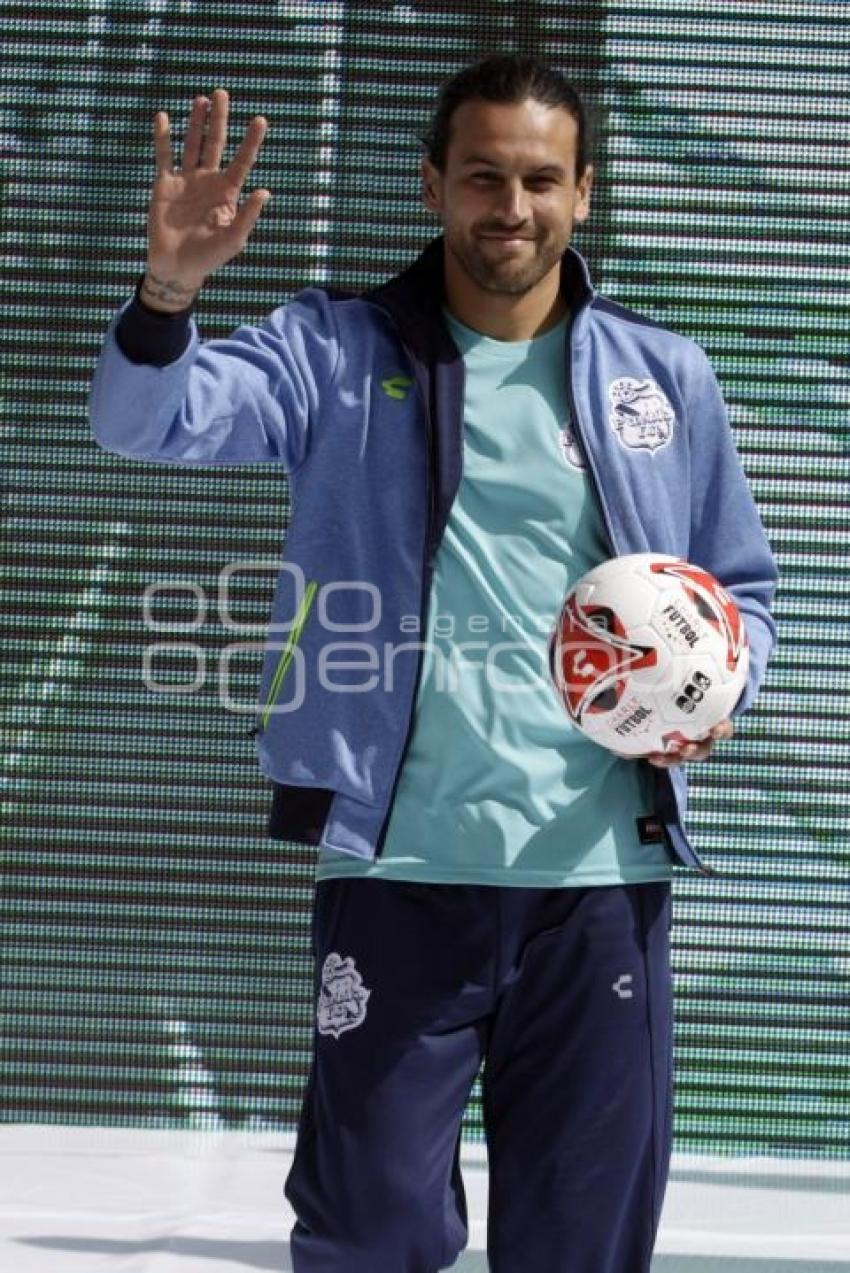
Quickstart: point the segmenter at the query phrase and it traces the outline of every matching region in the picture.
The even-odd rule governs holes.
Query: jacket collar
[[[442,308],[444,301],[444,238],[442,234],[432,239],[410,266],[384,283],[364,293],[362,298],[381,307],[389,313],[414,347],[432,347],[437,332],[437,346],[454,347],[443,319]],[[561,289],[574,314],[594,293],[587,265],[583,257],[573,247],[568,247],[561,260]]]
[[[442,234],[430,242],[411,266],[379,287],[363,294],[362,298],[380,307],[390,316],[409,355],[412,370],[423,396],[429,451],[430,534],[426,548],[425,587],[429,587],[433,562],[462,474],[462,451],[461,438],[465,373],[464,363],[441,313],[444,300],[444,244]],[[594,295],[586,265],[577,252],[569,248],[562,259],[561,286],[574,314]]]

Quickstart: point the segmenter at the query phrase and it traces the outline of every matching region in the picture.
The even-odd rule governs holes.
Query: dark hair
[[[586,109],[577,89],[566,80],[562,74],[536,57],[514,54],[491,54],[461,70],[442,85],[429,129],[420,138],[428,158],[441,172],[445,171],[447,150],[451,134],[451,120],[456,109],[466,100],[477,99],[500,103],[517,104],[531,98],[545,106],[563,108],[575,119],[578,127],[576,159],[576,177],[580,178],[589,160],[589,128]]]

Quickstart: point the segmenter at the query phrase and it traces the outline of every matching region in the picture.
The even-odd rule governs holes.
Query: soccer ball
[[[735,602],[709,572],[678,557],[649,552],[613,558],[585,574],[565,599],[559,618],[549,637],[549,664],[553,682],[573,724],[593,741],[622,756],[637,756],[652,752],[676,753],[685,742],[705,737],[711,728],[729,715],[746,683],[749,658],[747,632]]]

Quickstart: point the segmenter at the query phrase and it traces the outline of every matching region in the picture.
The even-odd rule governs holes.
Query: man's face
[[[519,104],[500,104],[472,98],[455,109],[444,174],[424,158],[422,162],[423,198],[426,206],[440,215],[446,247],[459,269],[483,291],[517,296],[530,291],[558,264],[571,239],[574,224],[587,218],[592,171],[588,165],[578,182],[575,176],[577,123],[565,109],[548,107],[530,98]]]

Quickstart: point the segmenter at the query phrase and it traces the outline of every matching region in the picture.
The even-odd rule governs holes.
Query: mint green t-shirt
[[[620,759],[584,737],[570,723],[548,674],[548,638],[567,592],[582,575],[610,555],[596,500],[570,429],[564,353],[567,319],[534,340],[503,342],[470,329],[443,310],[465,365],[463,474],[434,563],[427,633],[405,637],[426,643],[411,740],[400,776],[382,854],[372,863],[321,846],[315,879],[350,875],[425,881],[544,887],[601,885],[672,878],[674,859],[663,844],[640,844],[636,818],[653,813],[651,773],[644,762]]]

